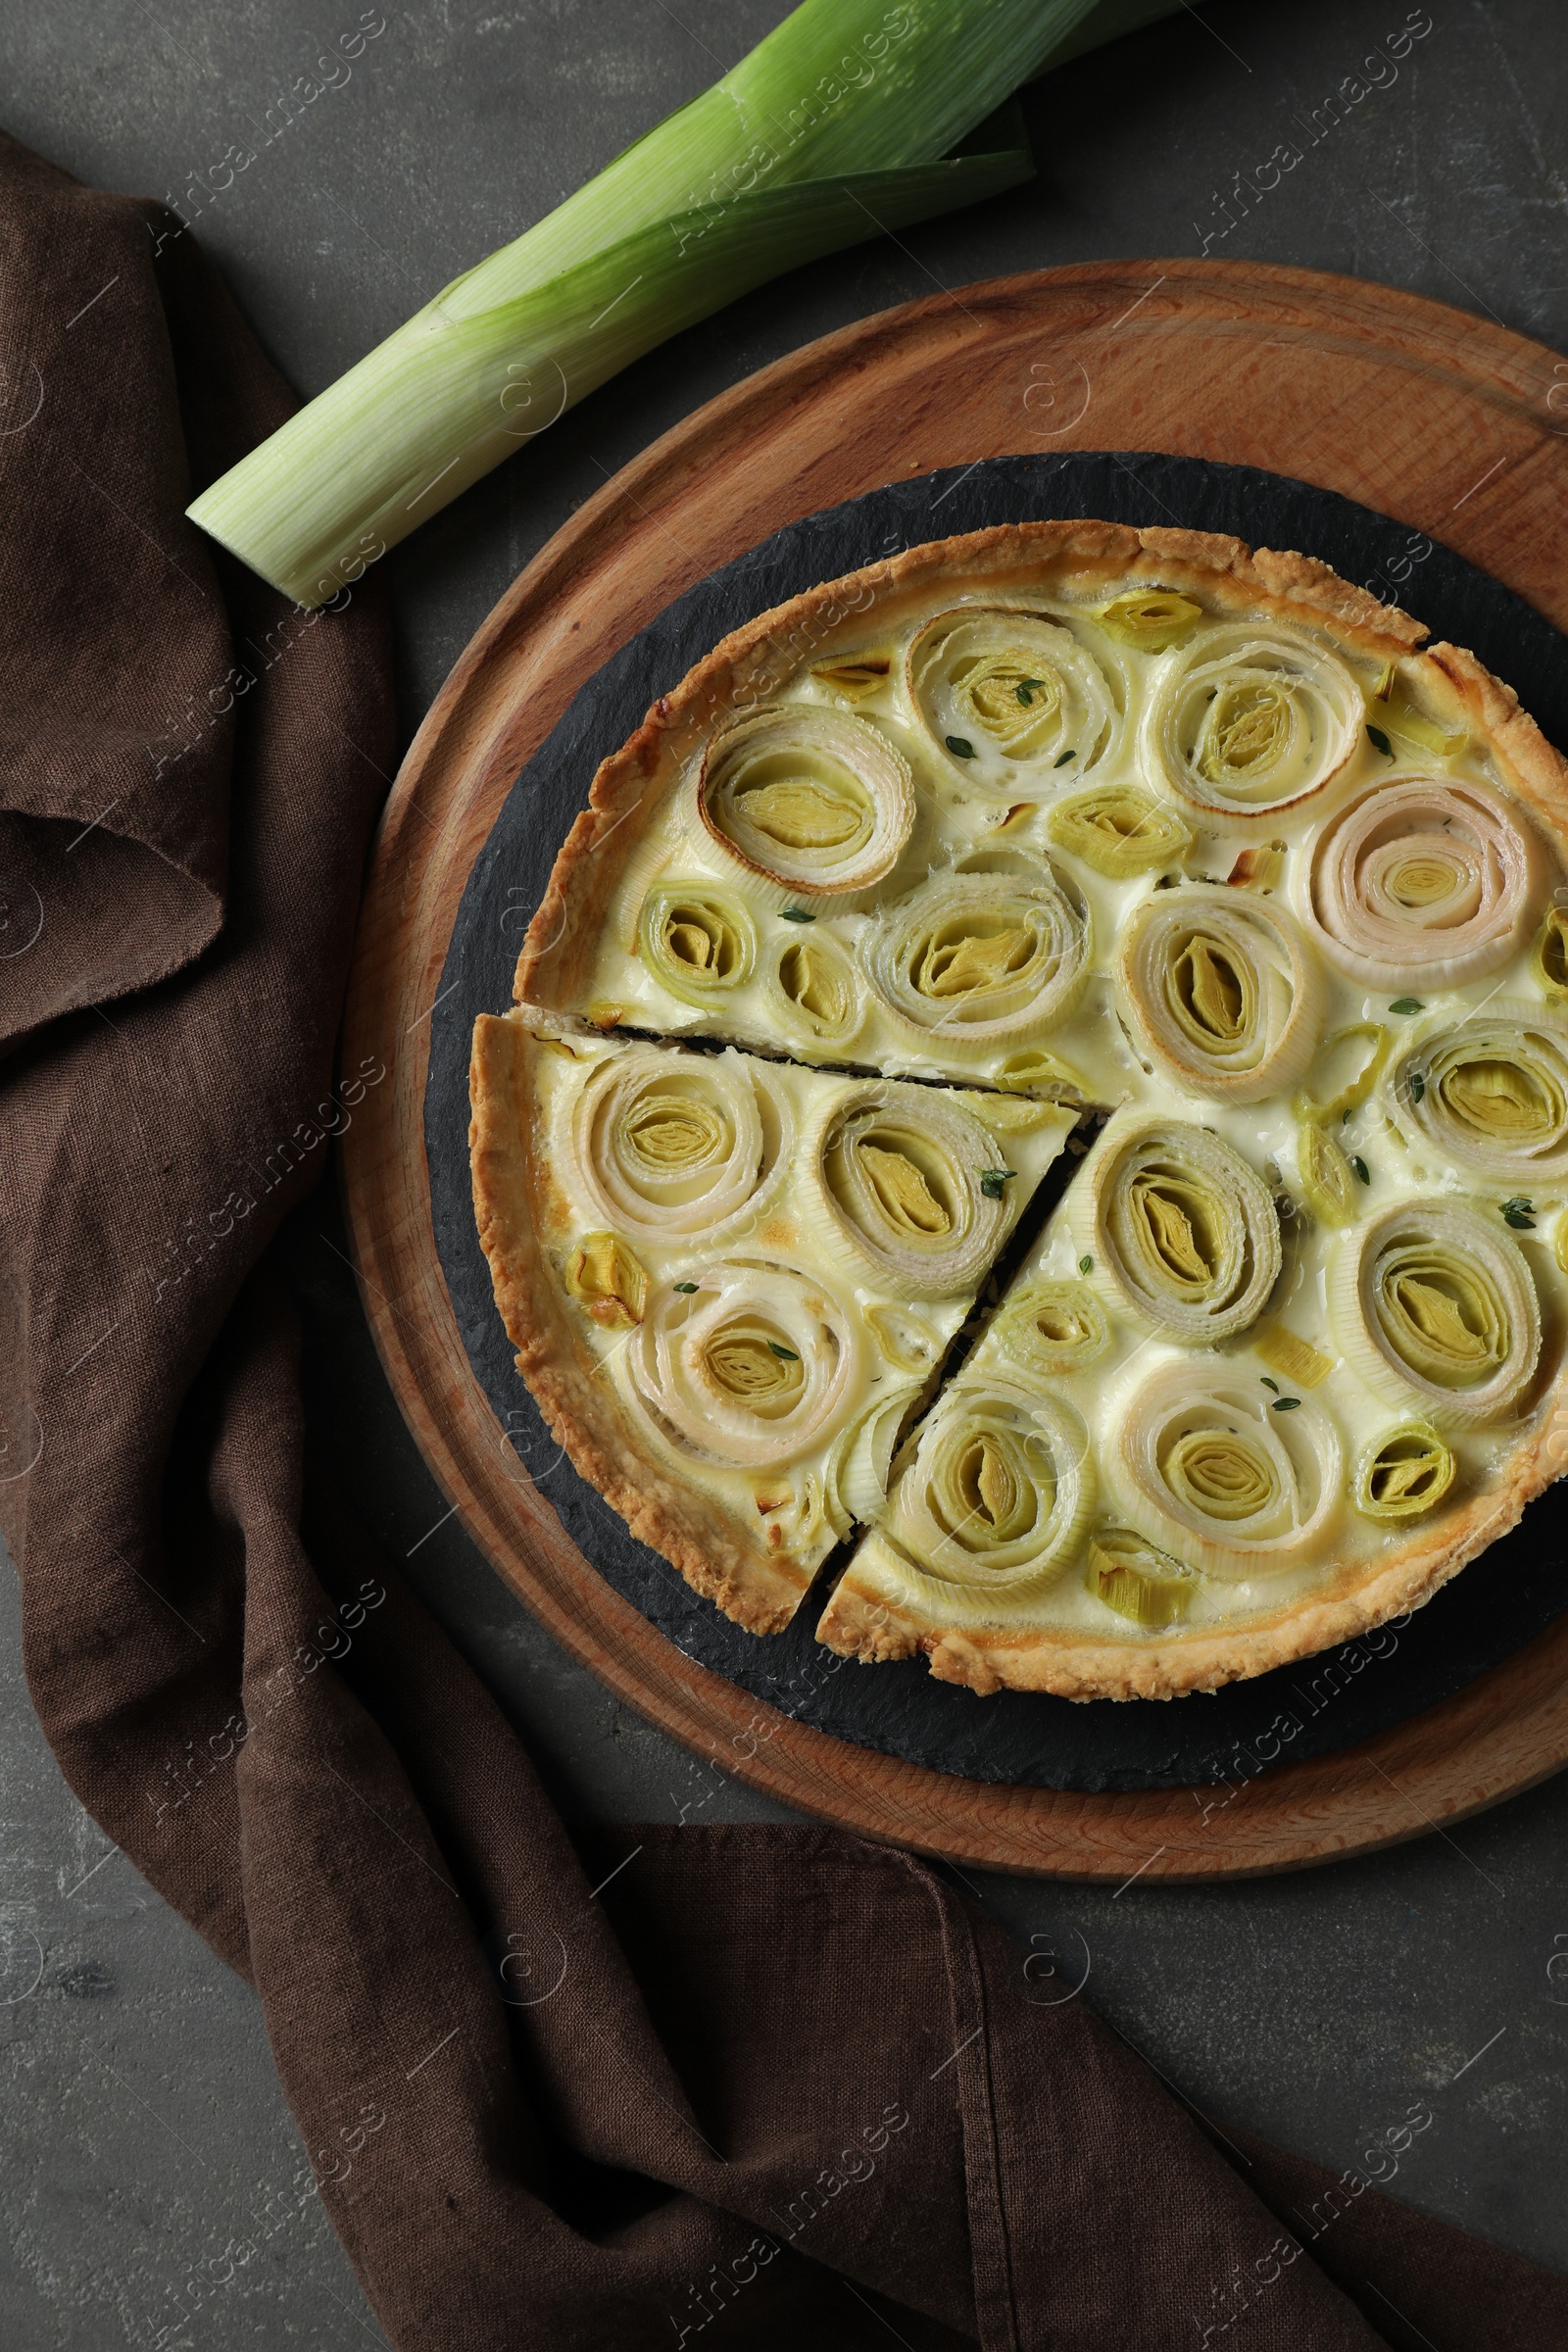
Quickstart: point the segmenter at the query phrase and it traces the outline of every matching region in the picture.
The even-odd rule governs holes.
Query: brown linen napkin
[[[65,1775],[110,1837],[256,1989],[319,2192],[398,2352],[583,2352],[725,2341],[753,2346],[1152,2352],[1229,2339],[1286,2352],[1559,2347],[1568,2337],[1568,2286],[1509,2257],[1270,2149],[1212,2138],[1087,2010],[1027,1980],[1023,1954],[918,1861],[821,1829],[635,1829],[598,1840],[585,1870],[496,1705],[426,1616],[337,1517],[329,1484],[307,1478],[294,1326],[268,1247],[381,1066],[333,1081],[331,1057],[365,845],[392,744],[386,638],[373,598],[312,621],[209,548],[181,519],[186,498],[283,417],[290,402],[191,240],[160,208],[88,192],[11,142],[0,142],[0,455],[9,526],[0,547],[8,662],[0,808],[0,1519],[22,1570],[29,1687]]]

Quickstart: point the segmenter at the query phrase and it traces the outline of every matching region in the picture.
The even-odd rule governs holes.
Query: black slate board
[[[732,1626],[629,1531],[558,1451],[518,1375],[496,1311],[472,1215],[466,1144],[468,1045],[476,1013],[507,1008],[519,941],[599,762],[632,732],[650,705],[730,629],[805,589],[908,546],[1006,521],[1075,515],[1233,533],[1250,544],[1307,551],[1475,653],[1512,685],[1553,742],[1568,745],[1568,643],[1511,592],[1423,536],[1334,494],[1277,475],[1185,458],[1111,454],[1004,458],[895,484],[793,524],[684,594],[602,668],[518,777],[466,884],[438,994],[424,1110],[435,1239],[460,1328],[475,1373],[519,1453],[588,1560],[684,1652],[781,1710],[844,1740],[938,1770],[993,1782],[1094,1790],[1201,1785],[1348,1746],[1443,1699],[1530,1641],[1568,1604],[1568,1491],[1558,1487],[1532,1506],[1521,1526],[1412,1618],[1321,1656],[1208,1695],[1172,1702],[1075,1702],[1012,1691],[986,1697],[933,1681],[921,1659],[861,1670],[817,1645],[810,1599],[784,1635],[759,1640]]]

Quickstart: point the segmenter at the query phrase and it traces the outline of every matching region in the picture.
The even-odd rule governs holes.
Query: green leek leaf
[[[887,230],[988,197],[1032,175],[1032,160],[998,108],[1065,45],[1077,51],[1169,10],[1140,0],[808,0],[713,87],[645,135],[540,223],[453,281],[416,316],[192,503],[190,517],[272,584],[307,607],[327,602],[382,554],[622,367],[769,277]],[[996,134],[986,153],[965,151],[981,131]]]

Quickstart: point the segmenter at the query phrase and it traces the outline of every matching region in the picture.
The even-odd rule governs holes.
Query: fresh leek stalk
[[[710,90],[667,119],[533,228],[469,270],[191,504],[190,517],[275,587],[308,608],[326,602],[410,532],[622,367],[769,277],[876,234],[994,194],[1033,172],[1020,128],[971,142],[991,151],[946,157],[1056,53],[1076,52],[1168,12],[1166,0],[808,0]]]

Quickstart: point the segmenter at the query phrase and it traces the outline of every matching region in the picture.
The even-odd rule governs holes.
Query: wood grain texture
[[[1208,1788],[1097,1796],[968,1782],[878,1755],[795,1723],[683,1656],[591,1568],[522,1471],[467,1363],[435,1252],[421,1132],[430,1015],[463,886],[515,774],[595,669],[678,594],[786,523],[892,480],[993,456],[1075,449],[1160,451],[1268,468],[1346,494],[1450,547],[1568,631],[1568,368],[1544,347],[1425,300],[1347,279],[1249,263],[1175,261],[1085,266],[969,287],[854,324],[750,378],[667,433],[585,505],[515,581],[456,665],[405,760],[381,822],[357,946],[345,1036],[345,1066],[379,1054],[390,1077],[367,1097],[344,1140],[344,1187],[363,1300],[408,1424],[466,1528],[508,1584],[577,1658],[647,1718],[782,1802],[870,1836],[1004,1871],[1109,1881],[1249,1875],[1323,1861],[1423,1834],[1523,1789],[1568,1762],[1568,1618],[1453,1698],[1353,1749]]]

